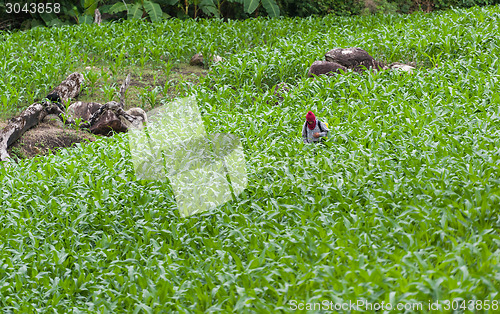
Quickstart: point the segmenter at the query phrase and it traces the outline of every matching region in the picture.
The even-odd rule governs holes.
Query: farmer
[[[306,121],[303,127],[302,131],[302,135],[304,143],[309,143],[321,141],[320,140],[321,137],[326,137],[329,131],[326,125],[322,122],[317,119],[312,111],[309,111],[306,116]]]

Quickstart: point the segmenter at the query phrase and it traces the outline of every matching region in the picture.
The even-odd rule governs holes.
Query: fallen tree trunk
[[[75,98],[79,95],[81,88],[82,83],[83,85],[84,79],[82,73],[74,72],[67,77],[63,82],[54,88],[54,90],[48,95],[52,95],[56,94],[60,98],[60,102],[65,103],[69,100]]]
[[[39,103],[32,104],[18,116],[10,120],[5,128],[0,131],[0,161],[5,161],[10,157],[6,149],[23,135],[26,131],[40,123],[47,114],[57,114],[60,118],[64,112],[64,108],[61,103],[75,97],[79,94],[81,85],[84,79],[82,74],[76,72],[71,74],[47,96],[48,100],[45,100]]]
[[[6,160],[10,157],[6,149],[23,135],[26,131],[40,123],[48,114],[57,114],[60,119],[65,123],[75,125],[77,121],[80,121],[79,127],[87,130],[94,134],[109,135],[115,132],[127,132],[129,128],[142,128],[147,122],[147,114],[140,108],[132,108],[126,111],[124,109],[125,93],[130,83],[130,76],[127,76],[120,89],[120,102],[111,101],[105,104],[90,102],[77,102],[68,107],[68,113],[62,104],[78,96],[83,80],[83,75],[75,72],[68,76],[68,78],[55,88],[42,102],[33,104],[26,109],[18,116],[10,120],[8,124],[4,129],[0,131],[0,161]]]

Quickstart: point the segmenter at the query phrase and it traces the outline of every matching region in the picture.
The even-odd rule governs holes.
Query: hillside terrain
[[[250,19],[242,21],[200,20],[169,20],[152,24],[139,21],[33,29],[24,32],[0,33],[0,109],[5,120],[42,98],[70,72],[81,71],[87,79],[81,99],[105,102],[116,98],[122,78],[131,72],[138,83],[127,94],[127,103],[148,111],[179,97],[195,96],[207,133],[231,133],[242,139],[249,185],[236,199],[206,212],[183,219],[179,214],[169,181],[136,180],[126,134],[117,134],[43,156],[1,163],[0,168],[0,308],[6,312],[204,312],[289,312],[322,302],[406,305],[415,306],[406,312],[431,312],[430,304],[437,302],[441,313],[454,301],[479,312],[498,308],[500,280],[500,6],[422,14],[348,17]],[[399,62],[416,65],[412,73],[385,70],[310,78],[306,75],[311,64],[336,47],[361,47],[383,63]],[[330,125],[328,140],[318,145],[303,144],[301,132],[308,110]],[[210,62],[199,72],[181,70],[195,53],[222,56],[222,62]],[[284,81],[290,89],[280,98],[275,95],[276,86]]]

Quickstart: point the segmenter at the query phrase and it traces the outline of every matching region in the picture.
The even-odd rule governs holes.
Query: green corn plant
[[[121,69],[125,58],[125,51],[123,50],[121,50],[117,55],[115,59],[115,62],[111,65],[110,69],[112,72],[112,73],[114,77]]]
[[[111,77],[111,74],[106,70],[105,69],[105,68],[101,66],[100,73],[100,77],[103,81],[104,84],[106,84]]]
[[[240,138],[245,153],[248,187],[236,199],[190,218],[181,218],[173,193],[175,186],[168,180],[137,180],[131,156],[129,134],[119,134],[30,159],[0,164],[0,210],[2,226],[0,256],[2,307],[6,312],[199,312],[218,311],[251,312],[328,311],[306,307],[330,300],[362,300],[374,304],[409,305],[405,312],[429,312],[432,302],[440,301],[438,312],[455,312],[449,300],[459,307],[466,300],[464,312],[498,312],[500,173],[499,167],[500,67],[499,6],[490,6],[428,14],[360,16],[232,20],[167,20],[160,24],[143,21],[112,23],[100,28],[85,25],[0,33],[0,113],[18,113],[27,105],[26,96],[38,88],[45,96],[60,81],[59,65],[69,55],[68,72],[84,69],[80,57],[95,58],[95,65],[106,65],[98,76],[110,83],[107,68],[124,49],[133,61],[146,54],[143,79],[159,64],[164,66],[156,82],[172,77],[169,86],[180,96],[190,95],[196,99],[207,134],[230,133]],[[376,58],[392,62],[408,60],[418,65],[412,74],[389,71],[308,78],[305,74],[313,61],[324,59],[325,49],[360,46]],[[212,65],[198,84],[187,82],[188,58],[205,47],[207,52],[224,51],[224,63]],[[306,146],[300,135],[309,109],[329,125],[328,141]],[[145,85],[135,106],[150,107],[150,103],[169,102],[160,88],[148,95]],[[283,80],[292,87],[280,103],[268,103],[276,84]],[[168,54],[168,64],[143,48],[153,45]],[[12,148],[13,155],[25,156],[22,137]],[[140,71],[140,61],[129,65],[132,71]],[[179,72],[180,83],[172,81]]]
[[[80,128],[83,122],[85,122],[82,118],[78,117],[79,118],[74,119],[75,125],[74,123],[73,127],[75,130],[80,130]]]
[[[65,112],[67,112],[69,107],[71,104],[71,100],[67,99],[69,100],[67,100],[63,102],[63,106],[65,107]]]
[[[158,96],[160,95],[161,88],[158,86],[155,87],[150,89],[146,88],[145,87],[139,95],[139,97],[142,101],[143,108],[145,108],[147,104],[150,108],[155,108],[158,100]]]
[[[84,73],[84,76],[87,88],[89,88],[89,94],[92,95],[96,86],[97,81],[99,80],[99,76],[98,73],[94,72],[91,70],[87,71],[89,72]]]
[[[163,75],[167,78],[169,78],[173,67],[174,67],[175,64],[173,62],[167,61],[162,63],[163,69]]]
[[[117,92],[116,84],[112,83],[114,84],[108,85],[103,85],[100,89],[100,91],[104,94],[106,103],[107,102],[111,101],[117,96],[118,90]]]
[[[440,62],[440,58],[442,54],[442,52],[439,53],[439,54],[432,56],[424,52],[422,52],[423,55],[427,57],[430,62],[432,66],[433,67],[434,67],[438,66]]]

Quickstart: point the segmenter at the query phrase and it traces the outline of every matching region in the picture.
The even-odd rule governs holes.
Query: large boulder
[[[380,70],[384,68],[383,63],[377,61],[370,55],[364,50],[360,48],[355,47],[353,48],[336,48],[327,52],[325,55],[325,60],[330,62],[334,62],[339,64],[347,68],[357,72],[361,72],[367,69],[375,69]]]
[[[315,61],[311,66],[308,72],[308,76],[311,77],[322,75],[332,76],[336,74],[340,74],[347,71],[347,68],[338,63],[334,62],[324,61]]]
[[[127,132],[131,128],[142,128],[147,122],[147,116],[144,110],[140,108],[132,108],[124,112],[122,110],[118,110],[110,108],[105,110],[99,117],[90,127],[89,129],[91,133],[96,134],[108,136],[112,135],[114,133],[118,133]]]
[[[110,110],[106,110],[97,120],[96,122],[91,125],[89,129],[91,133],[95,134],[108,136],[113,134],[113,132],[117,133],[126,132],[127,130],[126,126],[122,123],[120,119],[114,112]]]

